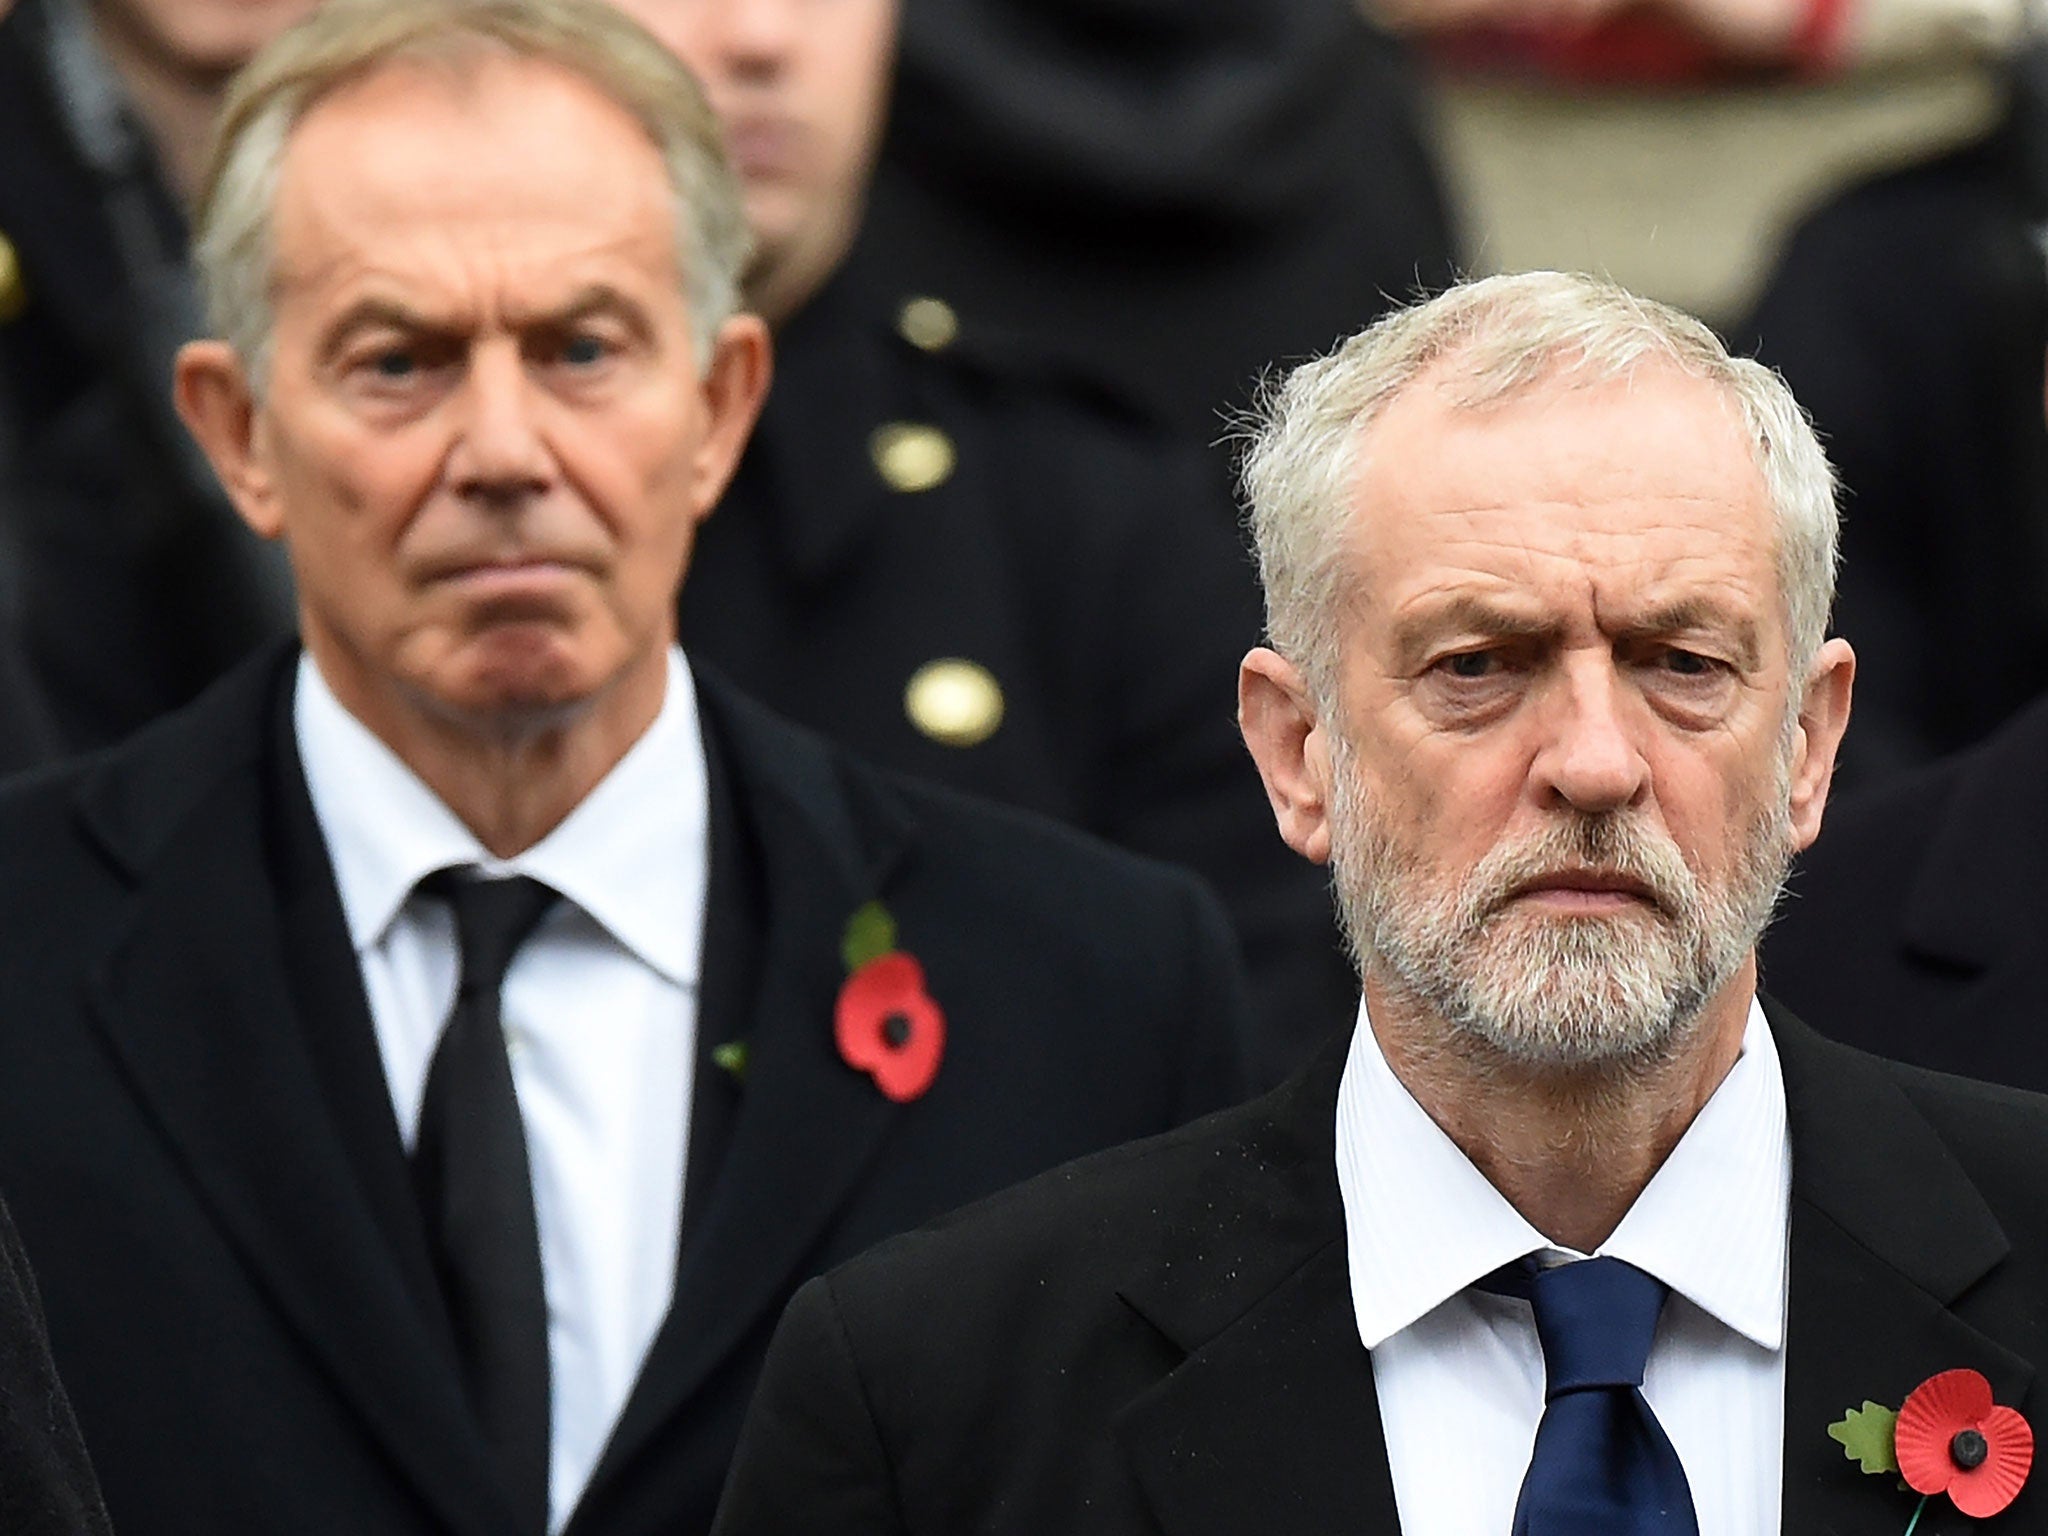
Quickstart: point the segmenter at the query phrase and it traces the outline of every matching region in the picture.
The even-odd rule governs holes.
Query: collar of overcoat
[[[76,802],[83,826],[127,886],[126,908],[90,983],[94,1014],[127,1081],[221,1230],[331,1380],[450,1531],[479,1536],[515,1529],[466,1406],[342,1149],[294,1017],[271,888],[262,813],[266,757],[296,648],[263,656],[102,761],[84,777]],[[675,1301],[585,1500],[641,1453],[782,1293],[850,1196],[899,1110],[837,1059],[830,1010],[844,976],[838,945],[850,913],[879,894],[917,836],[911,811],[883,783],[841,772],[840,759],[699,670],[700,703],[751,817],[770,907],[761,986],[750,1019],[698,1022],[749,1045],[746,1097],[715,1187],[679,1263]]]
[[[1334,1155],[1334,1106],[1346,1048],[1341,1040],[1274,1096],[1198,1204],[1199,1219],[1167,1224],[1167,1249],[1118,1288],[1123,1301],[1186,1354],[1184,1362],[1124,1407],[1116,1431],[1164,1536],[1233,1536],[1252,1529],[1306,1536],[1393,1532],[1399,1528],[1369,1358],[1355,1333]],[[1825,1428],[1868,1398],[1896,1406],[1913,1386],[1937,1371],[1965,1365],[1985,1373],[1999,1402],[2026,1409],[2033,1365],[1950,1309],[2007,1257],[2009,1244],[1983,1197],[1884,1063],[1824,1040],[1767,1001],[1784,1070],[1793,1150],[1783,1531],[1808,1536],[1903,1529],[1913,1506],[1893,1479],[1862,1475]],[[1921,1533],[1971,1529],[1942,1499],[1929,1506]]]

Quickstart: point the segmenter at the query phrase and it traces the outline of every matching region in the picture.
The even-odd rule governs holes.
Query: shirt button
[[[987,669],[972,661],[958,658],[944,658],[929,662],[915,671],[905,690],[904,705],[907,718],[924,736],[943,745],[959,748],[973,747],[990,738],[1001,725],[1006,706],[1000,685]]]

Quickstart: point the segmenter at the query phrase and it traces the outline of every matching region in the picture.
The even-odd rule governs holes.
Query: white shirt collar
[[[404,761],[339,702],[309,655],[300,656],[294,700],[294,727],[308,788],[332,860],[350,936],[358,954],[380,943],[418,881],[438,868],[475,863],[494,875],[521,873],[543,881],[580,908],[643,962],[678,985],[694,986],[700,969],[708,852],[707,773],[692,675],[679,650],[670,650],[664,700],[656,719],[599,784],[542,841],[511,860],[497,860]]]
[[[1492,1271],[1531,1252],[1558,1254],[1429,1117],[1387,1065],[1362,1002],[1338,1097],[1336,1123],[1337,1169],[1345,1216],[1349,1270],[1359,1335],[1371,1349]],[[1739,1059],[1598,1253],[1626,1259],[1766,1350],[1780,1348],[1784,1335],[1789,1153],[1783,1078],[1773,1039],[1759,1005],[1752,1000]]]

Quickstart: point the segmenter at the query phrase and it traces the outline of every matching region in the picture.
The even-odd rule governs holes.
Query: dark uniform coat
[[[1904,1060],[2031,1089],[2048,1091],[2048,698],[1969,751],[1831,807],[1818,842],[1803,855],[1783,911],[1765,940],[1763,958],[1769,985],[1827,1034]]]
[[[1220,459],[1176,447],[1103,399],[1029,370],[966,324],[925,298],[905,308],[856,261],[782,331],[772,396],[732,488],[700,537],[681,602],[684,643],[773,707],[885,764],[1059,818],[1135,851],[1185,864],[1211,880],[1235,918],[1267,1033],[1260,1066],[1272,1082],[1356,1011],[1356,983],[1335,936],[1324,874],[1284,847],[1234,720],[1237,663],[1260,634],[1256,582],[1231,513]]]
[[[511,1536],[518,1528],[462,1391],[357,966],[289,727],[290,656],[260,660],[113,753],[16,782],[0,802],[0,1176],[43,1278],[52,1338],[122,1536],[282,1533],[307,1536]],[[714,810],[688,1183],[674,1304],[569,1532],[574,1536],[685,1536],[705,1529],[770,1330],[798,1282],[892,1233],[1082,1151],[1165,1128],[1236,1097],[1242,985],[1226,923],[1198,882],[1045,823],[883,775],[764,712],[698,669]],[[947,1023],[944,1053],[928,1093],[899,1106],[838,1056],[833,1028],[848,918],[873,899],[885,903]]]
[[[1422,288],[1444,286],[1454,273],[1453,236],[1422,135],[1409,56],[1366,24],[1357,0],[905,0],[893,112],[871,202],[868,230],[897,282],[954,298],[966,312],[1025,331],[1159,413],[1192,442],[1214,439],[1220,411],[1246,404],[1251,381],[1272,364],[1321,352]]]
[[[1356,1333],[1332,1137],[1344,1049],[1338,1045],[1272,1096],[1148,1142],[1066,1167],[868,1255],[798,1292],[773,1345],[717,1524],[716,1536],[922,1536],[961,1532],[993,1536],[1393,1536],[1397,1513],[1369,1356]],[[2035,1373],[2048,1354],[2048,1100],[1896,1066],[1825,1041],[1767,1003],[1786,1082],[1792,1157],[1782,1530],[1788,1533],[1902,1532],[1915,1506],[1893,1477],[1866,1476],[1826,1429],[1866,1399],[1893,1405],[1934,1372],[1968,1366],[1987,1376],[1996,1398],[2040,1424],[2044,1398]],[[2037,1475],[2003,1514],[1979,1527],[1936,1498],[1917,1529],[1946,1536],[1977,1529],[2027,1536],[2048,1532],[2048,1481]]]
[[[80,0],[20,0],[0,17],[0,518],[21,563],[21,620],[27,656],[68,747],[106,744],[192,696],[260,640],[289,630],[293,606],[282,556],[243,528],[172,410],[170,368],[175,349],[199,329],[198,302],[185,252],[185,225],[91,38]]]

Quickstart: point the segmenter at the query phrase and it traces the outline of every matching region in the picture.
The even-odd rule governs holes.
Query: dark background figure
[[[1837,1039],[1926,1067],[2048,1092],[2048,1036],[2043,1017],[2048,984],[2048,700],[2042,700],[1967,752],[1842,801],[1816,844],[1802,856],[1782,912],[1765,940],[1762,962],[1768,987],[1816,1027]]]
[[[254,6],[212,0],[21,0],[0,21],[0,386],[0,431],[16,457],[2,515],[20,565],[21,624],[27,656],[66,747],[103,745],[188,698],[260,640],[290,631],[291,597],[283,561],[241,528],[168,404],[171,356],[199,327],[180,193],[228,72],[311,0],[269,0]]]
[[[1258,1076],[1274,1080],[1356,1011],[1356,980],[1340,948],[1322,875],[1287,852],[1234,723],[1235,665],[1260,634],[1257,587],[1228,503],[1225,459],[1163,429],[1058,354],[1055,338],[1014,333],[906,285],[899,252],[870,241],[860,216],[885,105],[898,14],[892,0],[844,0],[825,15],[785,0],[625,0],[706,81],[745,180],[757,248],[748,297],[776,329],[776,381],[739,473],[702,535],[681,604],[684,643],[777,709],[888,765],[1058,818],[1130,849],[1195,869],[1222,893],[1237,925],[1265,1028]]]
[[[1843,483],[1843,567],[1834,623],[1863,657],[1856,713],[1840,772],[1845,789],[1876,784],[1981,739],[2048,686],[2048,430],[2043,417],[2044,358],[2048,358],[2048,267],[2040,238],[2048,201],[2030,110],[2021,108],[1988,138],[1935,159],[1851,186],[1806,218],[1795,231],[1753,317],[1737,331],[1737,344],[1782,371],[1814,419]]]
[[[945,294],[976,318],[1048,341],[1181,430],[1212,440],[1220,411],[1245,405],[1248,383],[1274,363],[1321,352],[1398,301],[1448,282],[1454,268],[1451,230],[1420,130],[1408,58],[1343,0],[906,0],[895,102],[868,230],[904,290]]]

